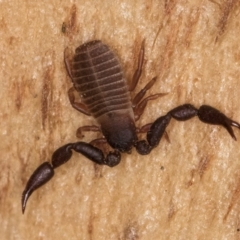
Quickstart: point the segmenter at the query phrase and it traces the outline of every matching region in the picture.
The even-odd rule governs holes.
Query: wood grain
[[[240,172],[240,131],[235,130],[238,141],[233,141],[224,128],[202,124],[197,118],[184,122],[172,120],[167,130],[170,142],[166,138],[162,139],[161,144],[147,156],[140,156],[134,151],[130,154],[123,155],[121,164],[114,168],[95,165],[85,158],[75,153],[71,161],[59,168],[51,181],[32,195],[28,203],[25,214],[21,213],[21,194],[30,175],[40,163],[50,159],[53,150],[69,142],[77,141],[76,131],[79,126],[96,124],[92,117],[87,117],[73,109],[68,101],[67,92],[71,85],[63,61],[63,53],[66,46],[74,50],[80,44],[95,39],[100,39],[113,48],[118,55],[129,82],[136,68],[138,52],[144,38],[146,50],[143,74],[136,90],[140,90],[153,77],[158,76],[157,81],[150,93],[170,93],[160,99],[151,102],[138,123],[138,127],[151,122],[171,109],[183,103],[191,103],[197,107],[203,104],[208,104],[217,108],[236,121],[240,121],[240,108],[239,104],[240,84],[240,4],[238,0],[202,1],[196,0],[192,1],[178,0],[169,1],[155,0],[150,1],[142,0],[100,1],[80,0],[76,2],[68,1],[46,0],[35,2],[13,0],[0,2],[0,90],[1,102],[0,122],[1,136],[0,147],[1,151],[0,204],[1,235],[3,239],[81,239],[85,240],[118,239],[137,240],[154,239],[240,239]],[[97,133],[86,133],[83,140],[88,142],[97,137]]]

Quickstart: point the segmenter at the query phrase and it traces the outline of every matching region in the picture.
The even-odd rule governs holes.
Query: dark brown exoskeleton
[[[235,141],[236,139],[231,126],[240,128],[240,124],[230,119],[216,109],[210,106],[202,105],[198,110],[192,104],[185,104],[177,107],[170,111],[165,115],[160,117],[152,123],[137,129],[134,122],[140,117],[148,101],[155,99],[166,94],[156,94],[144,98],[146,91],[151,88],[156,80],[154,77],[131,101],[130,92],[134,90],[141,75],[142,68],[144,57],[144,40],[141,47],[138,60],[138,65],[129,88],[128,86],[118,59],[108,46],[97,40],[82,45],[77,48],[72,61],[69,61],[69,57],[66,49],[65,54],[65,61],[68,72],[72,80],[74,87],[68,91],[70,101],[73,107],[81,112],[94,117],[98,121],[98,126],[85,126],[78,129],[78,133],[85,130],[94,131],[102,131],[103,138],[94,140],[90,143],[83,142],[69,143],[57,149],[52,156],[52,163],[46,162],[42,163],[34,172],[29,179],[22,196],[22,212],[24,213],[27,201],[33,191],[47,182],[53,177],[55,168],[66,162],[71,158],[73,150],[83,155],[95,163],[105,165],[112,167],[120,163],[121,156],[120,152],[129,152],[134,146],[141,155],[147,154],[158,145],[169,123],[171,118],[181,121],[187,120],[197,115],[201,121],[210,124],[216,124],[224,126]],[[102,151],[94,145],[98,142],[101,143],[107,143],[115,150],[105,155]],[[147,132],[147,140],[138,140],[137,132]],[[79,91],[82,101],[80,102],[75,101],[74,90]]]

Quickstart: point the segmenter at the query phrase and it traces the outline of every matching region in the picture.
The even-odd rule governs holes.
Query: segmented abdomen
[[[82,45],[77,48],[75,54],[72,64],[72,72],[75,89],[81,94],[82,100],[92,115],[97,118],[106,113],[118,110],[131,109],[131,105],[130,94],[118,59],[114,53],[110,50],[108,46],[104,44],[99,40],[95,40]]]

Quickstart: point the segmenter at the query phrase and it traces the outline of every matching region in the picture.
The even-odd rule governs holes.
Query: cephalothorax
[[[207,105],[202,105],[198,110],[192,104],[184,104],[173,109],[165,115],[158,118],[152,123],[147,124],[141,128],[137,128],[135,124],[136,120],[141,116],[148,101],[166,95],[164,94],[155,94],[144,98],[146,91],[151,88],[156,80],[156,76],[131,100],[130,94],[135,88],[141,75],[142,68],[144,57],[144,40],[141,47],[138,60],[138,67],[133,76],[130,86],[128,86],[118,59],[110,48],[98,40],[94,40],[82,45],[78,47],[72,60],[70,60],[68,49],[65,50],[65,62],[68,73],[73,83],[74,87],[70,89],[68,93],[70,101],[73,107],[84,114],[91,115],[97,120],[99,126],[84,126],[79,128],[77,132],[86,131],[100,131],[104,137],[96,139],[89,143],[81,142],[69,143],[57,149],[53,154],[51,163],[45,162],[38,167],[31,176],[22,195],[22,208],[23,214],[25,209],[27,201],[33,191],[47,182],[53,177],[55,168],[66,162],[71,158],[73,150],[83,155],[95,163],[105,165],[112,167],[120,163],[122,152],[129,152],[134,146],[141,155],[150,153],[151,150],[158,145],[172,117],[173,118],[180,121],[184,121],[196,116],[204,123],[222,125],[227,130],[234,140],[237,140],[231,127],[233,126],[240,129],[240,124],[230,119],[216,109]],[[106,154],[99,148],[95,145],[108,143],[115,151]],[[138,140],[137,132],[147,132],[147,140]],[[79,102],[75,101],[74,91],[78,91],[83,101]]]

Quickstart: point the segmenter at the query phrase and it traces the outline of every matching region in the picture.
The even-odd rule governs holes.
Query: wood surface
[[[63,60],[64,49],[68,46],[73,50],[84,42],[99,38],[110,46],[118,55],[129,83],[136,67],[138,52],[144,38],[146,50],[144,68],[136,93],[152,78],[158,76],[157,82],[148,94],[161,93],[169,94],[150,103],[136,126],[140,126],[153,121],[173,108],[184,103],[191,103],[197,107],[208,104],[217,108],[233,119],[240,122],[240,2],[236,0],[194,0],[190,1],[182,0],[165,1],[161,0],[92,0],[64,1],[51,0],[35,1],[12,1],[0,1],[0,128],[1,132],[0,149],[0,225],[1,239],[21,239],[122,240],[147,240],[226,239],[231,240],[240,239],[240,129],[234,129],[238,141],[234,141],[223,127],[204,124],[196,117],[185,122],[178,122],[173,119],[167,129],[170,142],[163,138],[159,146],[146,156],[139,156],[134,149],[131,154],[123,154],[121,163],[117,167],[98,166],[76,152],[70,161],[57,169],[53,179],[30,196],[24,216],[21,211],[21,195],[28,179],[34,170],[44,161],[50,161],[53,151],[64,144],[77,141],[76,131],[79,126],[95,124],[94,119],[83,115],[72,108],[66,94],[71,85],[71,81],[67,75]],[[88,142],[97,137],[98,133],[85,133],[84,141]]]

